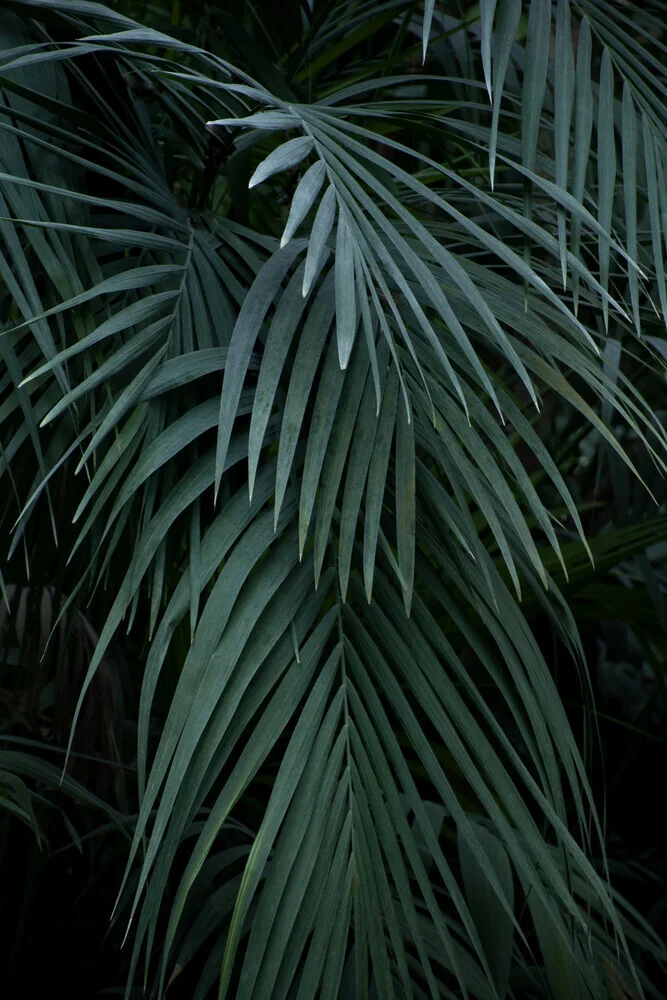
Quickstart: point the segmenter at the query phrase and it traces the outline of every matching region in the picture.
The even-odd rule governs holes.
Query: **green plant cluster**
[[[69,995],[236,1000],[571,1000],[665,996],[667,860],[661,802],[665,764],[667,629],[667,279],[667,5],[661,0],[275,0],[175,1],[3,0],[0,10],[0,893],[8,997],[65,988]]]

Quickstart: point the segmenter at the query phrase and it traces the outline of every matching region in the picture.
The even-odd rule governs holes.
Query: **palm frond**
[[[535,424],[552,398],[598,433],[615,462],[656,486],[644,464],[665,471],[666,426],[608,348],[665,321],[664,251],[667,150],[661,34],[630,5],[618,14],[601,0],[532,0],[527,21],[517,0],[482,0],[477,21],[426,2],[422,24],[409,2],[317,4],[303,12],[302,35],[277,64],[252,49],[248,26],[225,13],[228,46],[205,46],[196,30],[172,37],[97,3],[24,0],[2,30],[0,189],[2,352],[0,475],[12,477],[11,556],[45,510],[63,535],[76,595],[107,595],[101,634],[82,686],[77,711],[123,621],[148,643],[137,719],[139,808],[118,909],[133,931],[131,982],[142,958],[159,994],[208,948],[196,995],[291,997],[496,997],[600,995],[602,966],[647,987],[630,954],[636,942],[664,960],[658,935],[613,897],[604,861],[604,837],[582,755],[545,655],[529,625],[537,607],[546,613],[586,677],[581,643],[566,599],[590,582],[589,561],[603,573],[664,535],[664,517],[587,541],[573,484]],[[364,63],[356,49],[385,29],[399,39],[386,59]],[[424,61],[423,71],[390,76],[406,38]],[[469,78],[456,78],[437,33],[454,37]],[[161,688],[169,691],[163,729],[152,746],[151,721]],[[30,818],[21,785],[7,801]]]

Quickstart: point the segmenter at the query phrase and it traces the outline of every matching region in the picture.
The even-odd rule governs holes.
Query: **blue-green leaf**
[[[324,181],[325,173],[325,166],[323,161],[319,160],[310,166],[299,182],[293,196],[289,216],[281,240],[281,248],[289,241],[302,223],[317,197]]]
[[[338,220],[335,265],[336,320],[336,329],[340,366],[342,370],[347,367],[354,343],[357,325],[354,244],[348,223],[343,212],[339,212]]]
[[[616,156],[614,118],[614,75],[609,50],[605,47],[601,60],[597,130],[598,134],[597,151],[598,185],[598,220],[605,233],[610,233],[616,180]],[[610,259],[610,238],[602,235],[599,239],[600,283],[604,290],[608,292]],[[608,327],[608,301],[603,298],[602,305],[605,327]]]
[[[286,142],[275,150],[259,164],[250,179],[248,186],[251,188],[259,184],[277,172],[285,170],[297,165],[311,150],[314,144],[312,138],[308,136],[299,136]]]
[[[322,198],[316,214],[308,246],[302,293],[304,297],[308,295],[323,263],[325,250],[334,222],[336,210],[336,194],[334,186],[330,185]]]

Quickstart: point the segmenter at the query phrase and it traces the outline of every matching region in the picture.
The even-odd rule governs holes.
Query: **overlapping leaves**
[[[40,41],[27,43],[21,20],[3,42],[0,174],[3,380],[1,473],[11,477],[29,442],[36,456],[29,477],[19,476],[14,549],[29,529],[32,511],[51,506],[50,483],[79,471],[71,552],[81,565],[82,594],[107,576],[116,583],[86,685],[124,619],[136,628],[140,606],[152,639],[143,677],[137,736],[141,805],[128,867],[141,857],[137,882],[125,885],[137,963],[144,946],[149,969],[166,906],[170,911],[158,975],[160,985],[210,942],[199,996],[218,983],[222,996],[368,996],[371,982],[378,996],[502,996],[532,972],[531,944],[515,907],[515,890],[527,898],[548,981],[571,962],[570,995],[598,989],[596,962],[615,954],[608,935],[590,933],[589,906],[620,940],[619,963],[628,964],[623,935],[652,935],[621,915],[591,862],[590,795],[576,744],[543,656],[505,580],[544,601],[576,651],[578,640],[556,589],[545,540],[568,573],[556,522],[518,455],[517,441],[535,456],[576,531],[580,516],[562,475],[533,426],[532,414],[549,392],[558,393],[631,462],[593,408],[600,399],[630,426],[659,465],[664,431],[631,383],[605,369],[591,312],[619,335],[650,305],[665,307],[663,174],[667,168],[664,112],[626,34],[602,2],[531,2],[525,46],[515,44],[521,4],[481,2],[478,27],[481,64],[461,100],[447,64],[423,75],[389,77],[353,64],[348,81],[328,78],[327,50],[346,45],[337,14],[363,38],[369,14],[410,34],[419,28],[407,4],[334,5],[297,49],[312,65],[293,65],[293,79],[271,87],[224,58],[142,26],[96,3],[34,1],[16,5]],[[296,180],[285,213],[266,212],[268,236],[231,220],[238,162],[210,179],[210,204],[201,205],[207,124],[214,145],[229,131],[252,166],[242,178],[259,204],[272,204],[286,176]],[[158,686],[185,620],[191,632],[157,748],[149,749],[150,720]],[[271,791],[256,831],[239,823],[240,809],[255,778],[272,766]],[[177,851],[194,829],[196,840],[173,898],[166,892]],[[460,145],[477,160],[478,184],[446,157]],[[297,84],[320,73],[326,86],[307,103]],[[427,3],[424,32],[440,23],[436,4]],[[504,727],[484,691],[487,682],[503,706]],[[171,146],[189,167],[170,177]],[[503,937],[489,933],[488,912],[503,921]],[[470,651],[466,664],[451,642],[452,630]],[[69,41],[49,37],[52,14]],[[519,176],[520,198],[500,182]],[[616,148],[623,164],[622,191],[617,183]],[[592,148],[597,177],[586,176]],[[646,163],[635,157],[640,134]]]

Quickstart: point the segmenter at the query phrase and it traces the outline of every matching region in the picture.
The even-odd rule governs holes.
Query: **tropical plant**
[[[115,647],[140,691],[136,713],[136,807],[123,806],[132,837],[114,919],[129,930],[128,996],[140,978],[155,996],[315,999],[659,996],[664,948],[658,932],[613,886],[599,798],[586,766],[598,740],[591,691],[598,618],[621,620],[649,649],[657,706],[666,643],[658,628],[665,599],[665,364],[667,193],[667,10],[663,2],[512,0],[320,0],[155,6],[82,0],[6,0],[0,31],[0,357],[0,470],[7,497],[0,514],[9,536],[0,581],[8,612],[23,592],[50,599],[64,631],[86,620],[99,635],[72,710],[72,740],[101,666],[113,673]],[[22,665],[2,657],[14,690],[27,690]]]

